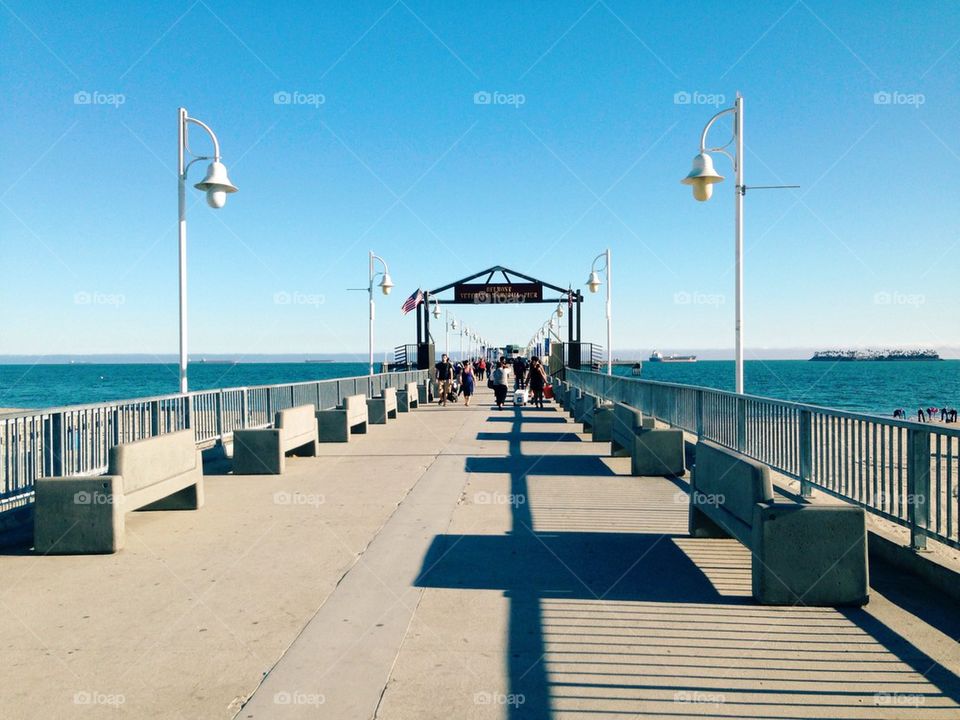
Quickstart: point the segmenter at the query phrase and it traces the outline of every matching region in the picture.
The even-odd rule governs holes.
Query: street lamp
[[[373,356],[375,308],[374,295],[374,282],[377,275],[383,275],[378,285],[384,296],[389,295],[394,286],[386,262],[370,250],[369,257],[369,281],[368,285],[369,305],[368,345],[369,349],[369,376],[374,374]],[[383,267],[382,273],[375,272],[375,261],[379,261]]]
[[[721,182],[724,178],[715,171],[712,158],[708,153],[719,152],[731,159],[735,173],[735,373],[735,392],[741,395],[744,391],[743,374],[743,220],[742,212],[745,189],[743,175],[743,99],[738,93],[733,106],[717,113],[708,121],[701,134],[699,154],[694,158],[691,172],[680,182],[692,186],[694,198],[699,201],[708,201],[712,194],[712,185]],[[716,120],[727,114],[733,114],[733,137],[731,141],[735,147],[733,156],[725,149],[730,143],[724,146],[707,148],[706,143],[708,131]]]
[[[606,277],[606,306],[605,310],[607,335],[607,374],[612,376],[612,303],[611,299],[612,285],[612,274],[611,253],[609,248],[594,258],[586,285],[591,293],[597,293],[601,284],[597,269],[597,262],[602,258],[605,262],[599,270],[604,272]]]
[[[188,390],[187,365],[187,279],[186,268],[187,258],[186,235],[186,201],[185,188],[187,172],[193,163],[203,160],[212,160],[207,170],[205,178],[193,187],[206,193],[209,206],[216,209],[222,208],[225,204],[227,194],[238,191],[228,177],[226,168],[221,161],[220,147],[217,137],[207,124],[188,116],[186,108],[181,107],[178,111],[178,218],[179,246],[179,371],[180,393],[185,394]],[[196,124],[208,133],[213,143],[214,152],[213,156],[196,156],[190,150],[188,144],[188,123]],[[192,159],[185,164],[185,153],[191,154]]]

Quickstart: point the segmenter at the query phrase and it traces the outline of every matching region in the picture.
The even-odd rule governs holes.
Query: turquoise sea
[[[960,407],[960,360],[928,361],[813,362],[802,360],[751,361],[745,363],[745,381],[747,393],[856,411],[889,415],[898,406],[915,413],[917,407]],[[106,401],[175,393],[178,384],[177,367],[172,364],[72,364],[68,365],[0,365],[0,407],[35,408]],[[190,387],[196,389],[272,384],[365,375],[366,363],[298,363],[248,363],[236,364],[198,363],[190,365]],[[644,363],[641,378],[733,390],[733,361],[699,361],[695,363]],[[631,367],[616,367],[617,374],[631,375]]]

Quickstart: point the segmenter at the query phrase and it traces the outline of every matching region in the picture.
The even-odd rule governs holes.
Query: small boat
[[[658,351],[654,351],[651,355],[649,359],[650,362],[659,362],[668,363],[675,362],[696,362],[696,355],[664,355]]]

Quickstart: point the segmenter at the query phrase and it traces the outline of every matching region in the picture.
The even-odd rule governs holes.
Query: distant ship
[[[658,351],[654,351],[649,358],[649,362],[677,363],[684,362],[682,363],[696,362],[696,355],[669,355],[665,356]]]
[[[815,352],[810,361],[918,361],[941,360],[939,354],[932,350],[829,350]]]

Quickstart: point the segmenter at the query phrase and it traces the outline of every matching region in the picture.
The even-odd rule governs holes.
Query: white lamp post
[[[369,319],[368,334],[369,356],[369,376],[374,374],[373,356],[375,308],[374,295],[374,282],[377,275],[381,274],[382,278],[378,285],[384,295],[389,295],[394,285],[390,276],[386,262],[381,258],[370,251],[369,256],[369,281],[368,285],[369,303]],[[379,261],[383,267],[383,272],[378,274],[375,270],[375,261]]]
[[[238,191],[228,177],[226,167],[222,164],[218,139],[210,128],[201,121],[188,116],[186,109],[181,107],[178,111],[178,211],[179,251],[179,369],[180,393],[186,394],[188,390],[187,363],[187,277],[186,266],[187,262],[185,200],[185,187],[187,172],[193,163],[202,160],[213,160],[208,167],[205,179],[195,185],[197,189],[206,192],[208,205],[217,210],[225,205],[227,194]],[[213,156],[196,156],[188,149],[188,123],[196,124],[208,133],[213,143],[214,149]],[[190,162],[185,164],[185,153],[192,155]]]
[[[596,293],[602,283],[599,277],[596,266],[599,259],[604,258],[604,264],[599,270],[604,272],[606,277],[606,306],[605,310],[607,337],[607,374],[612,375],[612,303],[611,299],[612,287],[612,274],[611,253],[609,248],[604,252],[595,257],[591,267],[591,271],[586,284],[591,293]]]
[[[725,154],[731,159],[735,172],[735,378],[735,390],[740,395],[744,392],[743,371],[743,218],[742,213],[745,190],[743,175],[743,99],[738,93],[733,107],[722,110],[712,117],[702,131],[700,142],[700,153],[694,158],[691,172],[680,182],[692,186],[694,198],[699,201],[708,201],[712,194],[712,185],[721,182],[724,178],[714,170],[712,158],[708,153],[717,152]],[[706,148],[707,132],[717,119],[728,114],[733,114],[733,140],[735,151],[734,156],[727,152],[726,146]]]

